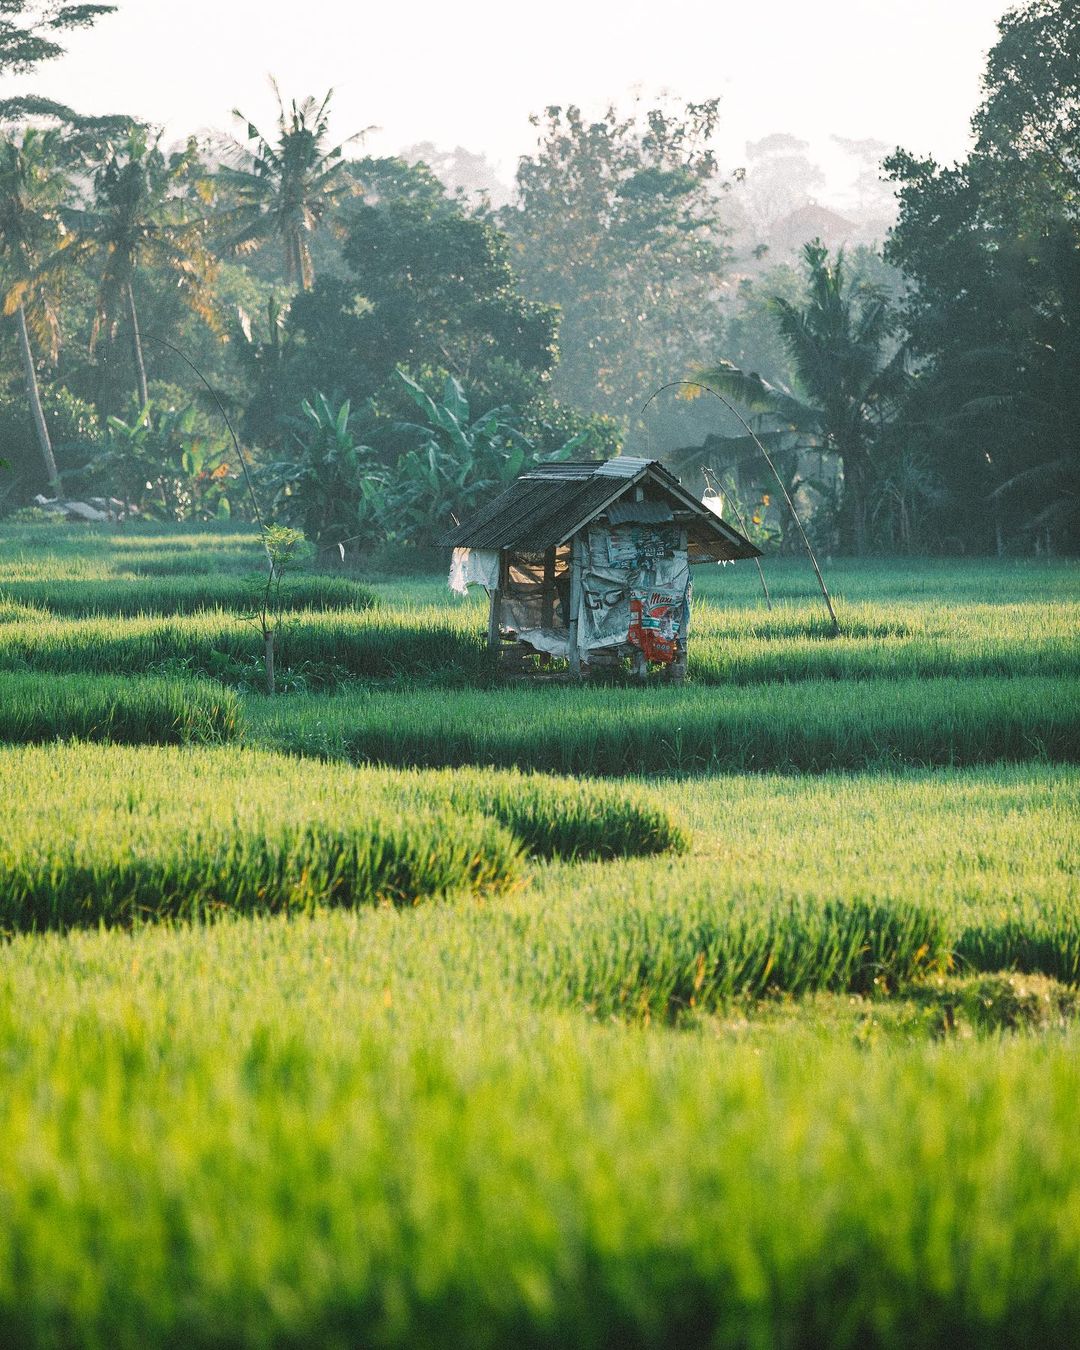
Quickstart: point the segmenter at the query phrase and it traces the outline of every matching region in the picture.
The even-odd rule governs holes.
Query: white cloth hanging
[[[454,548],[448,582],[450,590],[462,596],[466,595],[469,585],[481,585],[490,591],[498,588],[500,572],[500,555],[498,551]]]

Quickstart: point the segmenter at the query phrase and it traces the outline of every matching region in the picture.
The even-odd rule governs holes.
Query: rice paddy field
[[[0,525],[0,1345],[47,1347],[724,1347],[754,1349],[1075,1345],[1080,1308],[1080,566],[1066,561],[909,561],[827,564],[844,633],[829,637],[810,573],[796,560],[766,561],[772,611],[749,564],[697,571],[687,684],[500,684],[484,649],[484,603],[450,597],[442,575],[353,575],[310,568],[285,592],[277,696],[263,693],[252,597],[260,540],[242,529]]]

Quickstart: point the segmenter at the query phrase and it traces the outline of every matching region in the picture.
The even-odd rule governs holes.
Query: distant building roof
[[[654,495],[645,512],[636,514],[624,508],[613,513],[621,519],[675,519],[675,511],[687,519],[695,536],[722,544],[722,556],[732,559],[759,557],[759,550],[690,493],[659,461],[623,456],[603,461],[549,463],[537,465],[521,475],[495,499],[439,539],[442,546],[495,550],[514,548],[524,552],[541,552],[566,542],[588,524],[636,487],[647,486]],[[652,502],[669,507],[666,513],[657,511]]]
[[[818,237],[831,248],[850,240],[858,234],[859,230],[855,223],[832,210],[814,202],[797,208],[773,223],[768,232],[770,244],[793,250],[799,249],[808,241]]]

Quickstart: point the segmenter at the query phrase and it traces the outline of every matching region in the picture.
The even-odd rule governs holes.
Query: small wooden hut
[[[501,652],[507,663],[537,653],[567,658],[575,676],[630,658],[641,675],[651,662],[666,665],[676,680],[685,673],[692,565],[756,558],[760,550],[721,518],[715,507],[694,497],[658,461],[622,456],[602,462],[540,464],[520,476],[494,500],[445,535],[440,542],[454,550],[449,585],[462,594],[470,584],[484,585],[490,598],[489,645]]]

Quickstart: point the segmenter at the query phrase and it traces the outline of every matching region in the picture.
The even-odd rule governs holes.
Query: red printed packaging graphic
[[[674,661],[676,654],[676,640],[678,632],[678,608],[681,604],[681,598],[668,591],[634,592],[630,600],[631,618],[628,641],[642,651],[647,660],[668,664]]]

